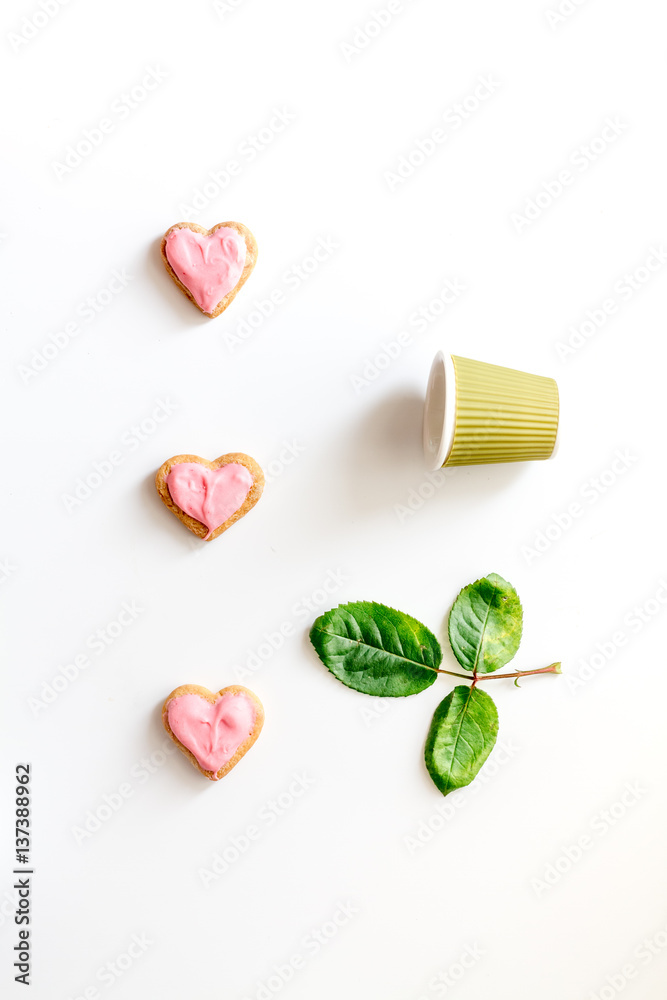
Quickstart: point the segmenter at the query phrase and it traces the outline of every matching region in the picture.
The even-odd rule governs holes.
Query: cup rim
[[[423,449],[427,467],[431,471],[436,471],[446,465],[452,453],[456,431],[457,391],[455,357],[439,349],[433,360],[429,375],[424,406],[423,421]],[[559,451],[562,432],[560,415],[559,411],[556,426],[556,433],[551,453],[546,458],[547,462],[556,458]],[[556,382],[557,397],[560,405],[558,386]]]
[[[443,467],[452,451],[455,430],[456,400],[456,382],[454,365],[451,356],[438,351],[431,366],[425,400],[423,422],[423,449],[429,471],[434,471]]]

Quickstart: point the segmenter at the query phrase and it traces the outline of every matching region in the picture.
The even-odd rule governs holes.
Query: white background
[[[587,0],[557,22],[546,2],[405,2],[382,29],[364,27],[385,3],[240,0],[235,4],[72,0],[44,22],[38,4],[22,0],[3,11],[5,122],[2,236],[4,453],[2,558],[4,691],[0,899],[0,974],[9,997],[26,995],[12,980],[13,770],[19,760],[33,763],[33,998],[252,998],[526,1000],[659,999],[667,970],[664,756],[664,432],[664,264],[659,260],[665,232],[664,27],[656,4]],[[475,785],[443,799],[423,769],[423,742],[434,708],[452,687],[445,677],[414,699],[379,703],[339,685],[314,656],[306,636],[316,614],[344,600],[384,601],[422,619],[445,640],[446,615],[459,588],[492,570],[512,581],[524,602],[525,629],[516,669],[563,661],[564,674],[488,685],[499,707],[502,744]],[[458,470],[435,487],[426,478],[420,447],[421,407],[430,361],[437,348],[559,379],[562,400],[561,449],[555,462]],[[224,687],[281,626],[294,633],[245,681],[265,703],[267,724],[255,748],[220,785],[208,784],[179,753],[164,759],[160,703],[180,683]],[[215,321],[203,318],[170,281],[158,256],[159,238],[209,182],[209,196],[191,218],[209,227],[228,218],[248,224],[260,244],[257,268],[231,308]],[[163,506],[152,487],[155,469],[173,453],[210,457],[240,449],[278,472],[249,516],[211,545],[199,543]],[[261,836],[206,889],[199,873],[254,824]],[[100,655],[88,637],[114,623],[125,601],[142,611]],[[617,309],[568,355],[557,349],[610,297]],[[123,460],[81,503],[65,499],[116,450]],[[134,934],[152,942],[119,978],[97,973],[125,953]],[[78,830],[129,782],[131,796],[89,837]],[[337,246],[303,282],[292,277],[322,238]],[[47,704],[52,681],[83,652],[91,662]],[[275,108],[293,118],[251,157],[248,143],[275,119]],[[128,112],[118,109],[151,68],[162,81]],[[437,318],[432,305],[449,279],[466,288]],[[316,951],[309,934],[337,916],[341,927]],[[284,299],[262,323],[254,309],[278,289]],[[105,292],[115,270],[132,277],[110,303]],[[387,366],[387,347],[406,329],[412,340]],[[440,126],[445,136],[428,157],[414,151]],[[209,179],[232,160],[241,168],[227,186]],[[90,150],[85,138],[105,117],[113,128]],[[416,165],[404,181],[388,177],[409,154]],[[260,819],[280,795],[287,806],[272,824]],[[297,954],[304,968],[264,985]],[[167,420],[151,421],[160,399],[175,404]],[[617,122],[615,141],[598,143],[607,118]],[[487,101],[473,98],[481,77],[494,82]],[[409,318],[424,306],[432,319],[420,331]],[[307,775],[308,791],[294,797],[293,775]],[[483,954],[461,975],[464,950]],[[565,169],[573,181],[560,191],[553,180]],[[446,112],[467,99],[468,119]],[[86,322],[86,298],[104,306]],[[146,781],[141,760],[160,762]],[[344,923],[340,903],[357,911]]]

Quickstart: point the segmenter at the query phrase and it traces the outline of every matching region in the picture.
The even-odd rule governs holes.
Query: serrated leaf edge
[[[448,615],[447,634],[450,647],[453,655],[460,667],[474,676],[479,661],[480,651],[478,650],[476,655],[475,664],[472,669],[467,665],[461,662],[452,643],[451,626],[451,615],[455,605],[463,592],[475,586],[484,580],[488,580],[493,583],[494,593],[499,589],[495,579],[500,580],[511,588],[516,595],[521,611],[521,624],[523,627],[523,606],[517,590],[511,582],[498,574],[499,573],[492,572],[471,582],[460,589],[453,601]],[[490,610],[490,604],[484,622],[484,628],[485,630]],[[514,657],[515,653],[506,663],[510,662]]]

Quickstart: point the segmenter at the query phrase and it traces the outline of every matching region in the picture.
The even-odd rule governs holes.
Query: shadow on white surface
[[[344,495],[356,515],[404,502],[408,493],[428,484],[429,502],[444,505],[474,504],[487,500],[490,492],[498,492],[511,487],[526,471],[528,463],[513,463],[452,468],[429,473],[424,461],[421,436],[424,398],[416,392],[403,392],[389,395],[367,412],[342,444],[338,468],[345,484]],[[447,489],[438,489],[438,478],[447,479]]]
[[[183,551],[196,551],[193,542],[195,537],[171,511],[164,505],[157,492],[155,484],[155,477],[156,469],[143,478],[140,489],[140,501],[146,508],[150,521],[154,522],[156,532],[164,531],[178,543]]]
[[[169,781],[173,783],[172,792],[176,785],[189,793],[206,792],[212,783],[207,780],[197,771],[188,758],[174,745],[175,752],[169,755],[165,767],[170,770]],[[150,716],[149,727],[149,733],[156,746],[168,738],[162,722],[162,710],[165,699],[169,691],[165,689],[165,694],[156,705]],[[182,683],[195,682],[187,679]]]
[[[162,259],[160,250],[163,233],[149,245],[145,260],[145,275],[151,283],[155,285],[158,296],[166,303],[169,308],[174,310],[174,318],[180,322],[174,327],[180,334],[186,334],[190,331],[181,325],[181,321],[189,327],[194,325],[202,327],[213,320],[199,311],[178,287],[167,272]]]

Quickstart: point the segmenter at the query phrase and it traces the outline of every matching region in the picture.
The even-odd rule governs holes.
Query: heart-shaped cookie
[[[170,227],[164,235],[161,245],[161,255],[167,271],[178,286],[203,313],[210,317],[216,317],[226,309],[249,276],[255,265],[257,257],[257,245],[253,235],[247,227],[238,222],[222,222],[208,231],[195,223],[183,222]]]
[[[264,477],[262,470],[256,461],[244,453],[228,453],[211,462],[194,455],[178,455],[164,462],[156,474],[157,492],[165,504],[194,534],[205,540],[214,539],[247,513],[258,501],[263,491]]]
[[[264,712],[261,702],[253,692],[240,685],[228,686],[215,693],[199,685],[182,685],[171,692],[165,701],[162,711],[163,725],[173,741],[203,775],[213,781],[221,779],[235,766],[255,742],[263,726]]]

